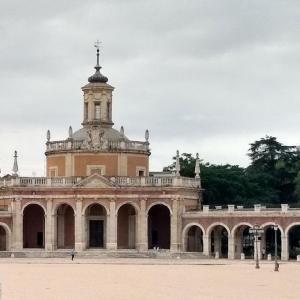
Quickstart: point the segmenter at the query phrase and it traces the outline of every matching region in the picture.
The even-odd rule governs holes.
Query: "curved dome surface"
[[[121,134],[118,130],[111,128],[101,128],[103,127],[99,128],[99,132],[101,130],[104,132],[103,137],[103,139],[113,141],[118,141],[123,139],[124,140],[129,141],[129,140],[126,136]],[[84,140],[88,140],[89,136],[88,135],[88,128],[84,127],[78,130],[79,131],[74,132],[72,136],[74,140],[79,140],[83,141]]]

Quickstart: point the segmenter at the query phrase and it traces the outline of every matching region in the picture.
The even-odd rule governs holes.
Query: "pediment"
[[[89,187],[102,188],[113,187],[115,186],[113,182],[103,176],[102,176],[98,174],[93,174],[85,178],[76,184],[76,186],[81,187]]]

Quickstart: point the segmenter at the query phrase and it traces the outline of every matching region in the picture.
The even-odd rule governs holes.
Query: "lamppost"
[[[273,229],[274,229],[275,239],[275,266],[274,271],[279,271],[278,255],[277,250],[277,237],[278,225],[276,224],[274,224]]]
[[[264,230],[259,227],[260,226],[256,224],[251,228],[249,229],[249,233],[254,235],[255,247],[256,252],[255,261],[256,261],[255,268],[257,269],[261,268],[259,267],[259,263],[258,246],[258,239],[260,236],[264,231]]]

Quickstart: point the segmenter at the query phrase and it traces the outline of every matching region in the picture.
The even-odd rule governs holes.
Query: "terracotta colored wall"
[[[146,173],[148,173],[148,163],[149,157],[147,156],[138,156],[128,155],[128,159],[127,157],[128,163],[127,172],[128,176],[136,176],[136,167],[140,166],[146,168]]]
[[[49,174],[49,168],[52,167],[57,167],[58,169],[58,176],[65,176],[65,156],[48,156],[47,159],[47,177]]]
[[[105,165],[106,169],[106,174],[104,175],[111,176],[117,176],[118,170],[118,159],[117,155],[101,155],[97,154],[99,155],[77,155],[74,157],[75,167],[75,176],[87,176],[87,165]]]

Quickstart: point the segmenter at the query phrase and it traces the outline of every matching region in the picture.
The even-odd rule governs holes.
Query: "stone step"
[[[83,258],[151,258],[168,259],[172,258],[189,259],[207,259],[208,257],[201,253],[185,252],[179,253],[175,253],[165,250],[150,250],[146,252],[139,252],[135,250],[130,250],[126,251],[121,250],[119,251],[97,250],[86,250],[88,251],[77,252],[75,253],[76,257]],[[66,249],[53,251],[46,251],[39,249],[32,249],[24,251],[0,251],[0,258],[10,257],[13,256],[17,258],[63,258],[70,257],[71,251],[70,249]]]

